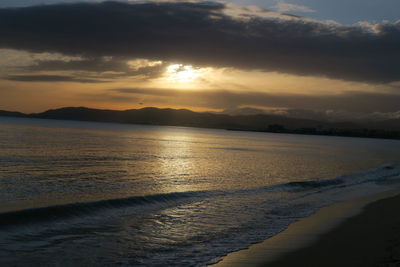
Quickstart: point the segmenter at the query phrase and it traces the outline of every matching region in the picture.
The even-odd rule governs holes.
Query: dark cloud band
[[[400,72],[398,66],[400,59],[400,23],[392,24],[382,24],[375,27],[374,32],[361,27],[322,23],[299,18],[285,19],[271,19],[249,16],[245,19],[229,16],[224,13],[226,6],[218,3],[151,3],[131,4],[112,2],[90,4],[68,4],[9,9],[0,9],[0,47],[22,49],[33,51],[59,52],[74,55],[81,55],[90,57],[113,56],[132,58],[145,58],[202,65],[225,66],[247,69],[256,69],[304,75],[325,76],[339,79],[383,83],[400,80]]]

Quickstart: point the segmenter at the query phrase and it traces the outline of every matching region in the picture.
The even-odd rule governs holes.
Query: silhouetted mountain
[[[28,117],[29,115],[23,113],[17,112],[8,111],[0,110],[0,116],[4,116],[17,117]]]
[[[93,109],[82,107],[68,107],[46,111],[42,113],[30,114],[30,117],[38,118],[72,120],[109,122],[147,124],[185,126],[246,130],[268,130],[269,125],[279,124],[288,129],[307,128],[317,127],[321,128],[322,124],[332,127],[349,128],[356,126],[351,123],[338,123],[334,124],[304,119],[298,119],[266,114],[246,115],[241,115],[233,116],[225,114],[218,114],[205,112],[201,113],[183,109],[161,109],[150,107],[134,110],[136,109],[122,111]]]
[[[67,107],[63,108],[49,110],[42,113],[26,114],[16,112],[0,111],[0,116],[27,117],[33,118],[54,119],[86,121],[107,122],[141,124],[182,126],[236,130],[307,134],[330,135],[367,137],[396,138],[400,138],[400,120],[394,120],[377,122],[366,125],[349,122],[342,122],[338,123],[304,119],[293,118],[276,115],[263,114],[247,115],[233,115],[210,113],[206,112],[202,113],[183,109],[162,109],[151,107],[140,109],[135,109],[122,111],[94,109],[83,107]]]

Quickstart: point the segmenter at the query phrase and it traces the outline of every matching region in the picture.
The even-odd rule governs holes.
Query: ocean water
[[[203,266],[217,262],[227,253],[248,247],[282,231],[291,223],[312,213],[324,206],[366,195],[385,191],[400,186],[400,141],[389,140],[278,134],[157,126],[10,118],[0,118],[0,266]]]

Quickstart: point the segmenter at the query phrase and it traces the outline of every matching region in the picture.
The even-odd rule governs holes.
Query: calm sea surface
[[[359,196],[385,191],[400,185],[400,164],[400,142],[391,140],[239,132],[220,130],[47,120],[24,119],[0,117],[0,265],[32,266],[94,266],[203,266],[217,261],[229,252],[243,248],[272,236],[286,228],[291,223],[314,212],[320,207]]]

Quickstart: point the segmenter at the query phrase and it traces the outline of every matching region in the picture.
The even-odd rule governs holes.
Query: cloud
[[[75,57],[67,56],[57,53],[31,53],[23,51],[10,49],[0,49],[0,69],[11,69],[27,67],[38,64],[44,61],[56,61],[63,62],[67,63],[73,61],[79,61],[84,60],[79,57]]]
[[[201,107],[222,109],[235,108],[243,106],[256,106],[268,108],[295,109],[305,109],[317,111],[343,111],[361,113],[382,112],[380,113],[396,112],[400,110],[400,94],[387,94],[375,93],[353,92],[346,92],[341,94],[319,95],[289,94],[250,92],[238,92],[223,90],[215,91],[217,90],[193,90],[149,88],[116,88],[108,90],[109,92],[123,95],[127,95],[131,94],[137,96],[141,95],[143,99],[149,102],[154,101],[165,104],[183,105],[195,107]]]
[[[112,78],[136,76],[142,75],[149,79],[150,78],[155,78],[161,76],[164,71],[166,63],[159,61],[151,61],[143,59],[137,59],[128,61],[124,58],[100,57],[93,57],[75,61],[51,60],[43,60],[22,68],[25,71],[75,71],[88,72],[88,77],[103,77]]]
[[[246,19],[226,14],[227,5],[220,3],[201,2],[191,3],[184,2],[140,3],[131,4],[114,2],[93,3],[64,4],[8,9],[0,9],[0,48],[21,49],[36,52],[50,52],[86,58],[100,58],[106,56],[129,59],[144,58],[151,61],[176,62],[202,66],[231,67],[250,70],[254,69],[302,75],[323,76],[338,79],[379,83],[386,83],[400,80],[398,65],[400,61],[400,22],[376,24],[373,28],[363,25],[347,26],[292,17],[268,18],[246,14]]]
[[[8,75],[10,76],[3,77],[3,79],[12,81],[27,82],[70,82],[91,83],[95,83],[106,82],[103,80],[92,79],[82,78],[78,78],[69,76],[57,75]]]
[[[279,12],[300,12],[307,13],[316,12],[316,11],[310,8],[305,6],[287,3],[283,1],[279,1],[276,5],[272,6],[271,8],[278,11]]]

